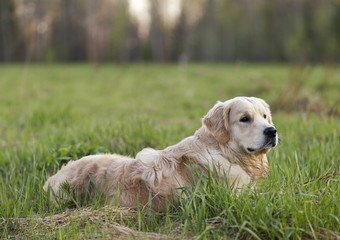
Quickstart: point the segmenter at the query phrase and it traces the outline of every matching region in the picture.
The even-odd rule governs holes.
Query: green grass
[[[331,66],[309,66],[302,68],[284,65],[202,65],[140,65],[104,65],[97,67],[89,65],[0,65],[0,238],[43,238],[69,239],[127,237],[161,238],[167,236],[174,238],[229,239],[333,239],[340,236],[340,189],[339,185],[340,139],[340,70]],[[69,160],[101,152],[112,152],[133,156],[144,147],[162,148],[176,143],[199,128],[201,117],[219,100],[223,101],[236,96],[255,96],[263,98],[272,106],[274,120],[280,136],[280,145],[269,153],[270,174],[267,179],[260,181],[256,190],[247,189],[237,195],[213,175],[204,178],[191,188],[184,189],[185,196],[179,206],[172,207],[164,214],[155,213],[149,210],[135,211],[107,206],[99,197],[76,208],[65,205],[56,208],[44,193],[42,187],[47,178]]]

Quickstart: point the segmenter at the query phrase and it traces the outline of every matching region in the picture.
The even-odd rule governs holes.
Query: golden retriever
[[[98,190],[121,206],[136,208],[138,204],[146,206],[151,198],[151,207],[156,210],[163,210],[168,202],[175,203],[182,187],[192,184],[193,177],[192,168],[202,170],[204,166],[211,169],[215,166],[227,173],[227,179],[231,186],[239,188],[253,180],[265,177],[269,171],[266,153],[278,144],[278,136],[272,121],[270,110],[268,105],[264,100],[253,97],[237,97],[224,102],[218,102],[202,119],[202,127],[197,130],[193,136],[188,137],[176,144],[161,150],[156,150],[149,148],[144,149],[137,154],[135,158],[128,157],[115,154],[102,154],[86,156],[76,161],[71,161],[54,175],[48,179],[44,186],[45,191],[53,190],[54,195],[67,199],[68,195],[64,190],[65,183],[72,187],[78,197],[85,193],[91,194]]]

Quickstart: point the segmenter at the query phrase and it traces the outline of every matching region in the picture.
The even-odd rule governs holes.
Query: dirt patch
[[[107,206],[96,210],[89,208],[85,208],[70,210],[52,216],[42,217],[37,215],[32,218],[22,218],[0,219],[0,226],[4,224],[12,224],[15,229],[15,234],[7,237],[18,239],[24,238],[29,234],[40,235],[46,237],[46,234],[52,236],[56,234],[60,228],[66,227],[72,223],[77,222],[77,224],[82,230],[82,236],[78,236],[83,239],[89,237],[89,232],[85,233],[85,226],[89,224],[98,227],[95,230],[101,234],[92,233],[92,237],[101,239],[104,234],[109,239],[157,239],[180,239],[177,237],[150,232],[140,232],[122,225],[125,221],[136,220],[137,216],[137,212],[134,210],[126,208],[118,208]]]

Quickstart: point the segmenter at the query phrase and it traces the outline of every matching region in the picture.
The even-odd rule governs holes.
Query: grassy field
[[[249,65],[242,64],[232,65],[97,65],[0,65],[0,238],[57,239],[111,238],[194,239],[340,239],[340,189],[339,185],[340,135],[340,69],[330,66]],[[224,101],[235,96],[255,96],[265,99],[272,107],[274,121],[279,133],[280,145],[269,153],[270,175],[265,179],[260,181],[257,190],[246,189],[237,195],[228,188],[213,175],[199,182],[192,188],[184,189],[183,194],[187,195],[178,206],[170,208],[164,213],[118,208],[105,203],[99,198],[73,206],[61,205],[57,209],[43,192],[42,187],[47,178],[68,161],[85,155],[103,152],[112,152],[133,156],[144,147],[162,148],[176,143],[200,127],[200,120],[218,100]]]

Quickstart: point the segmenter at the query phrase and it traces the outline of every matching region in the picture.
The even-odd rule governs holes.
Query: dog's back
[[[72,161],[63,167],[53,176],[48,179],[44,186],[44,190],[50,193],[52,198],[60,198],[64,200],[69,200],[72,193],[76,193],[71,196],[79,200],[87,193],[90,197],[96,192],[102,193],[112,201],[122,206],[137,208],[138,203],[141,207],[148,205],[150,198],[152,201],[152,208],[156,210],[164,209],[168,201],[174,201],[174,191],[183,184],[182,178],[175,168],[170,169],[169,166],[164,166],[159,158],[158,151],[149,149],[145,149],[133,159],[128,157],[115,154],[103,154],[86,156],[76,161]]]

